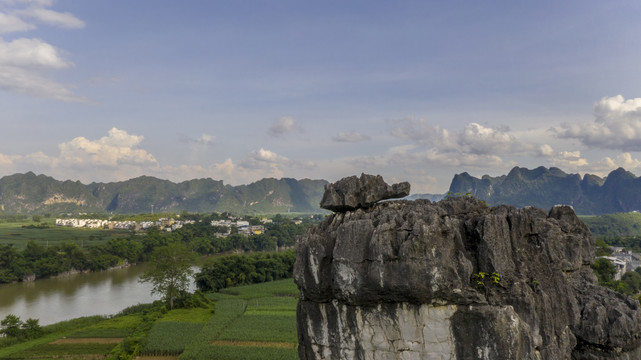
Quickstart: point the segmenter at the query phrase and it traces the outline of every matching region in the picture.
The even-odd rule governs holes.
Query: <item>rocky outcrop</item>
[[[383,202],[353,211],[334,213],[299,239],[296,246],[295,280],[301,290],[297,318],[300,359],[641,359],[641,313],[637,300],[598,286],[589,265],[594,261],[594,239],[569,206],[556,206],[547,213],[537,208],[489,207],[483,202],[470,197],[458,197],[432,203],[428,200]]]
[[[361,174],[360,178],[353,176],[344,178],[334,183],[325,185],[325,192],[320,204],[321,208],[337,212],[353,211],[359,208],[368,208],[380,201],[390,199],[401,198],[409,195],[410,191],[410,185],[407,181],[389,186],[380,175]]]

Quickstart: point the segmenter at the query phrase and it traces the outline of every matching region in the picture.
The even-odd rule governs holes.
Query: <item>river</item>
[[[138,280],[147,268],[147,264],[137,264],[125,268],[99,272],[72,274],[50,279],[41,279],[34,281],[0,285],[0,319],[4,319],[9,313],[20,317],[23,321],[29,318],[40,319],[40,325],[46,325],[78,317],[93,315],[109,315],[114,314],[129,306],[141,303],[148,303],[159,299],[158,295],[151,297],[151,285],[147,283],[139,283]]]

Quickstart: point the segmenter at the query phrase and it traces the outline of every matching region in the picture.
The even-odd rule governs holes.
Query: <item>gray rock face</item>
[[[344,178],[334,183],[325,185],[325,192],[319,207],[336,212],[343,212],[355,210],[359,208],[367,208],[372,206],[382,200],[401,198],[409,195],[410,191],[410,184],[406,182],[395,184],[391,186],[386,183],[380,175],[375,175],[361,174],[360,178],[353,176]]]
[[[589,266],[594,260],[594,239],[569,206],[556,206],[547,214],[541,209],[501,206],[490,208],[476,198],[448,198],[436,204],[425,200],[383,202],[353,211],[332,214],[300,238],[296,246],[295,280],[301,292],[297,317],[300,359],[605,359],[641,359],[641,311],[636,300],[599,286]]]

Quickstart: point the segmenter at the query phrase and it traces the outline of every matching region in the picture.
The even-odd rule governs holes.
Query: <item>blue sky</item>
[[[341,1],[307,2],[298,1],[0,0],[0,176],[29,171],[86,183],[124,180],[144,174],[174,181],[209,177],[233,184],[245,184],[266,177],[323,178],[331,181],[362,172],[380,174],[388,181],[410,181],[413,192],[445,193],[454,174],[466,171],[476,176],[505,174],[514,166],[557,166],[567,172],[605,175],[620,166],[641,175],[641,32],[641,3],[630,1],[513,2],[509,1]]]

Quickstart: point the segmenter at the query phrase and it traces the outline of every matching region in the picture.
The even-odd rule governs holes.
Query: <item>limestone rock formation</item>
[[[383,202],[353,211],[334,213],[299,239],[296,246],[295,280],[301,292],[297,316],[300,359],[532,359],[543,360],[566,359],[641,359],[641,311],[636,300],[599,286],[589,266],[594,260],[595,243],[589,231],[568,206],[556,206],[547,213],[540,209],[503,206],[490,208],[483,202],[467,196],[432,203],[428,200]]]
[[[410,191],[410,185],[407,181],[389,186],[380,175],[361,174],[361,177],[353,176],[344,178],[334,183],[325,185],[325,192],[320,204],[321,208],[337,212],[342,212],[355,210],[359,208],[368,208],[382,200],[401,198],[409,195]]]

